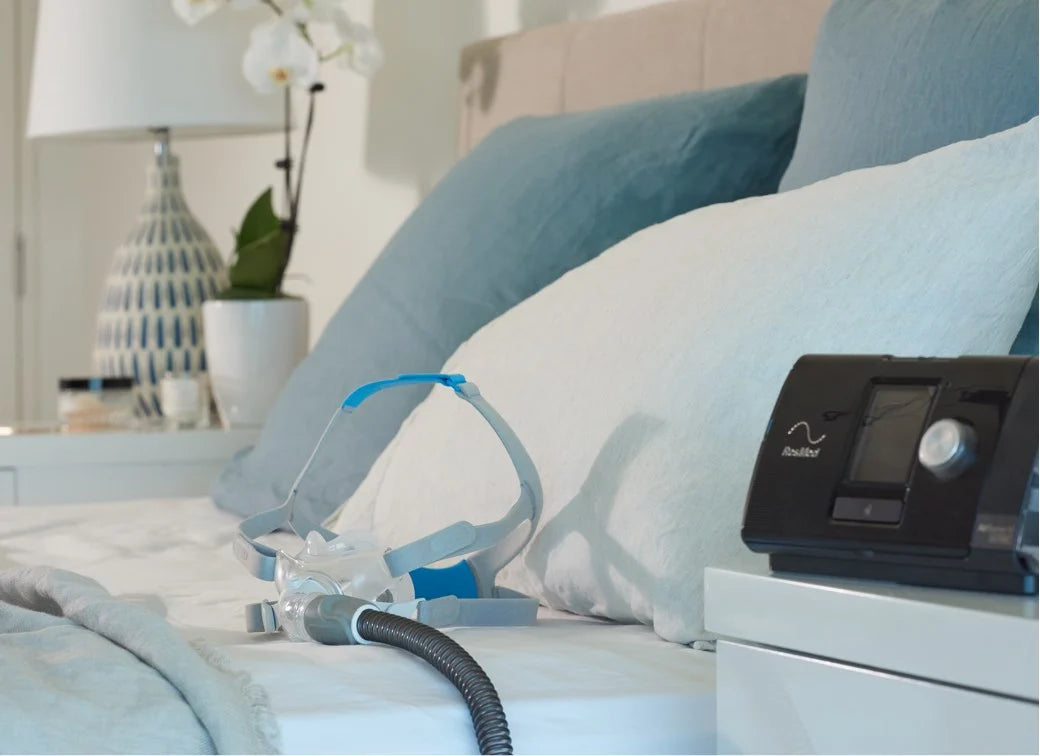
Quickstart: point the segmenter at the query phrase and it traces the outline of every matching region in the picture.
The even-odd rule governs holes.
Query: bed
[[[215,509],[205,498],[22,508],[5,512],[0,543],[0,569],[43,563],[81,573],[97,580],[115,596],[144,601],[160,611],[185,639],[203,639],[221,649],[234,669],[245,671],[266,690],[281,732],[281,749],[287,753],[471,753],[475,744],[467,710],[453,687],[425,664],[394,649],[372,646],[330,647],[246,634],[243,624],[243,604],[273,596],[273,587],[249,577],[230,552],[238,518]],[[714,750],[714,654],[663,642],[648,627],[616,625],[543,609],[536,628],[459,628],[448,631],[486,668],[504,700],[517,753],[710,752]]]
[[[12,509],[0,514],[0,568],[46,564],[92,577],[114,595],[158,610],[181,637],[220,651],[227,665],[260,687],[279,732],[277,747],[286,752],[470,752],[475,746],[470,718],[455,689],[420,661],[387,647],[328,647],[248,634],[243,630],[243,604],[273,597],[273,588],[250,577],[234,559],[230,546],[239,518],[218,510],[205,498]],[[815,32],[829,0],[680,0],[599,19],[535,29],[469,46],[460,55],[459,151],[465,155],[498,126],[520,116],[580,111],[655,96],[731,85],[808,69]],[[448,632],[486,668],[503,699],[517,753],[711,752],[715,750],[714,657],[710,649],[666,642],[645,625],[611,623],[542,608],[535,628],[453,628]]]

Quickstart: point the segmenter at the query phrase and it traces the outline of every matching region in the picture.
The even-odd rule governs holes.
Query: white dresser
[[[706,628],[718,635],[717,700],[718,749],[720,753],[860,753],[883,754],[950,753],[1038,753],[1038,642],[1037,599],[866,582],[709,569],[705,573]]]
[[[206,496],[219,472],[237,451],[252,444],[259,433],[259,429],[224,430],[220,429],[171,431],[155,430],[86,433],[32,432],[3,428],[0,434],[0,505],[56,504],[156,498]]]

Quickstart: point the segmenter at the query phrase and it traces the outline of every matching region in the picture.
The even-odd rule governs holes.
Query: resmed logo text
[[[822,434],[816,438],[813,437],[811,429],[807,421],[801,420],[794,424],[787,432],[787,436],[790,436],[800,429],[804,429],[804,434],[809,445],[796,448],[789,446],[785,446],[780,455],[786,457],[805,458],[815,458],[819,456],[820,452],[818,445],[826,438],[826,434]]]

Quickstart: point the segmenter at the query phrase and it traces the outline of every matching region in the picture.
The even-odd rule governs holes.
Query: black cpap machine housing
[[[1024,594],[1037,593],[1037,504],[1038,370],[1036,357],[895,358],[890,356],[806,355],[797,361],[783,385],[762,443],[748,495],[741,537],[753,551],[769,553],[772,570],[888,580],[903,583]]]

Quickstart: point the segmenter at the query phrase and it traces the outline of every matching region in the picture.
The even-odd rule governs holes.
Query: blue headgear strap
[[[475,385],[459,374],[405,374],[393,379],[377,381],[360,386],[348,395],[329,422],[293,484],[284,504],[242,521],[234,546],[235,555],[255,577],[274,581],[277,552],[256,540],[285,526],[302,538],[314,530],[330,541],[337,536],[294,506],[299,485],[336,420],[342,414],[349,414],[367,398],[387,388],[413,384],[439,384],[448,387],[477,410],[491,426],[502,443],[516,470],[520,486],[519,498],[502,519],[481,526],[462,521],[387,553],[385,557],[392,576],[411,574],[417,598],[431,599],[451,595],[461,598],[516,597],[515,593],[494,587],[495,576],[531,539],[541,513],[542,493],[539,477],[532,461],[518,438],[502,417],[486,402]],[[452,567],[438,569],[425,568],[426,564],[467,554],[473,555]]]

